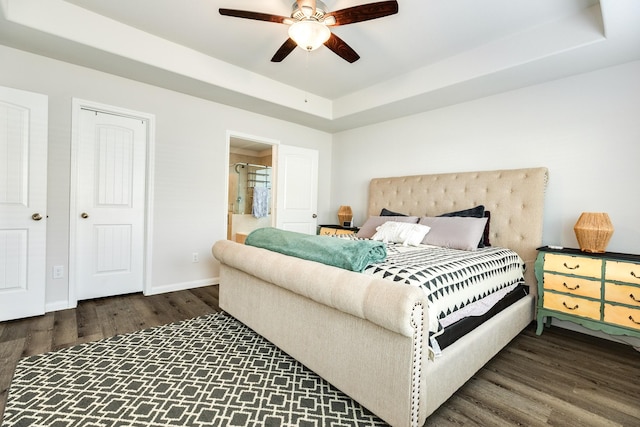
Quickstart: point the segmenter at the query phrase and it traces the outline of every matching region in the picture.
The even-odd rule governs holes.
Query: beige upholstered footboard
[[[419,373],[425,369],[427,345],[426,298],[419,289],[406,286],[397,286],[388,281],[227,241],[218,241],[213,248],[213,254],[221,263],[220,290],[220,307],[256,331],[393,426],[417,425],[421,415]]]
[[[256,331],[393,426],[418,426],[533,319],[533,296],[522,299],[446,349],[439,358],[429,361],[427,342],[427,302],[422,292],[414,287],[400,286],[388,281],[228,241],[218,241],[213,248],[213,253],[221,263],[220,290],[220,307]]]

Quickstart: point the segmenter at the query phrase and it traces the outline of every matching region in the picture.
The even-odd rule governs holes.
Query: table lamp
[[[338,212],[338,214],[339,224],[344,227],[352,227],[353,223],[352,221],[353,219],[353,215],[352,210],[350,206],[340,206]]]
[[[574,227],[574,231],[581,251],[593,253],[604,253],[614,230],[613,226],[607,213],[583,212],[578,219]]]

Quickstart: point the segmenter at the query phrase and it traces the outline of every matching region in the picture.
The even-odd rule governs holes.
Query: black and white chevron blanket
[[[523,274],[524,264],[518,254],[511,250],[497,247],[480,248],[474,251],[467,251],[431,246],[405,247],[396,243],[387,243],[387,259],[383,262],[370,265],[363,272],[399,283],[420,287],[428,294],[429,330],[432,337],[439,335],[443,330],[439,321],[448,315],[498,290],[524,282]]]

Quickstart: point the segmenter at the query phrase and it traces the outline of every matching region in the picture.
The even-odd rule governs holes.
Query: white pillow
[[[360,228],[357,234],[357,238],[371,238],[375,234],[378,227],[385,223],[390,221],[397,222],[410,223],[417,224],[419,219],[418,217],[414,216],[370,216],[367,220]]]
[[[376,240],[386,242],[401,243],[405,246],[416,246],[420,245],[422,241],[430,230],[430,227],[424,225],[409,223],[389,221],[376,228],[377,232],[372,236],[372,240]]]

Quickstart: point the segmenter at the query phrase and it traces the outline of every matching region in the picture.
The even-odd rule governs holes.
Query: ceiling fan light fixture
[[[289,28],[288,33],[290,38],[295,41],[298,46],[305,50],[310,51],[315,50],[327,41],[330,37],[331,33],[328,27],[322,23],[321,23],[316,20],[311,19],[307,20],[303,20],[293,23]]]

